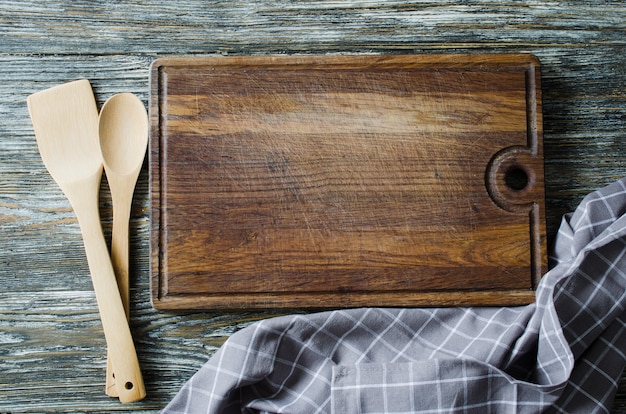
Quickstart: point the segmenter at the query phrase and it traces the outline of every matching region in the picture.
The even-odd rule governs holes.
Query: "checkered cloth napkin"
[[[586,413],[609,412],[626,359],[626,178],[585,197],[575,213],[564,216],[551,257],[553,266],[538,286],[536,303],[524,307],[408,309],[365,308],[281,317],[260,321],[234,334],[184,386],[163,412],[168,413],[437,413]]]

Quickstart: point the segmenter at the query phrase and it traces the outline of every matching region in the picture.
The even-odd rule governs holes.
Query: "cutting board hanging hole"
[[[505,174],[505,183],[508,188],[514,191],[522,191],[528,186],[529,182],[529,177],[527,173],[523,168],[518,166],[514,166],[508,170]]]

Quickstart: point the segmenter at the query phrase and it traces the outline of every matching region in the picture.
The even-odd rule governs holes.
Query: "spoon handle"
[[[118,288],[127,318],[129,315],[130,297],[129,276],[129,225],[132,202],[132,188],[124,193],[130,193],[130,199],[128,200],[117,197],[118,192],[113,192],[113,224],[111,240],[111,259],[117,281]],[[110,355],[107,357],[106,380],[106,394],[113,397],[119,396]],[[114,179],[114,174],[107,174],[110,179]],[[115,186],[116,190],[120,186]]]
[[[129,227],[131,208],[130,203],[114,203],[113,220],[113,224],[111,242],[111,259],[116,276],[123,305],[127,315],[129,314],[130,293],[129,288]]]
[[[77,216],[82,234],[87,258],[110,358],[113,365],[120,402],[131,402],[140,400],[145,397],[145,389],[137,356],[131,333],[104,237],[99,217],[98,198],[100,175],[73,183],[66,193]]]

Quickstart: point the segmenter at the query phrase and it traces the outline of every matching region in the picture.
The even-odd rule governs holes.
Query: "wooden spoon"
[[[120,402],[130,402],[142,399],[146,394],[134,345],[100,223],[98,199],[102,169],[102,161],[98,140],[98,112],[90,83],[86,79],[61,85],[30,95],[27,99],[28,106],[40,154],[47,169],[69,200],[78,219],[106,340],[118,382],[124,385],[118,389]]]
[[[121,93],[113,96],[107,100],[101,109],[99,120],[99,144],[104,163],[104,168],[112,197],[113,209],[113,224],[111,246],[111,258],[124,308],[128,318],[130,297],[129,284],[129,224],[133,195],[136,184],[143,162],[148,142],[148,117],[144,106],[140,99],[131,93]],[[111,396],[119,396],[110,357],[107,364],[106,385],[106,393]]]

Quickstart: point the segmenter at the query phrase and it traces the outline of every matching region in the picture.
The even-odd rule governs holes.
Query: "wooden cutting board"
[[[309,56],[170,58],[156,60],[151,67],[151,141],[150,162],[152,205],[152,292],[154,306],[160,309],[185,310],[260,308],[312,308],[382,306],[508,305],[532,302],[537,282],[546,269],[545,218],[541,97],[539,63],[532,55]]]

